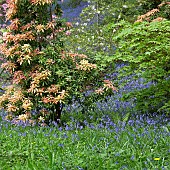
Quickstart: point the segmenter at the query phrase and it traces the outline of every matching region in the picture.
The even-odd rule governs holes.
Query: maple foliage
[[[170,31],[170,21],[166,18],[162,17],[160,8],[164,6],[170,9],[170,2],[164,2],[159,4],[157,8],[151,10],[142,15],[140,15],[134,23],[130,23],[126,21],[122,21],[117,24],[112,24],[112,28],[114,31],[114,35],[113,39],[115,43],[117,48],[115,53],[113,57],[113,61],[125,62],[129,63],[120,69],[120,78],[131,75],[134,79],[139,79],[139,77],[143,77],[143,83],[147,86],[141,89],[137,89],[124,95],[124,100],[132,100],[136,102],[136,106],[137,110],[144,113],[147,112],[152,113],[156,112],[169,114],[170,112],[170,55],[169,51],[170,45],[169,41]]]

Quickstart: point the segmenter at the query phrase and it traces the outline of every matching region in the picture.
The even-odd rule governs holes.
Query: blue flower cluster
[[[63,16],[61,16],[69,21],[72,21],[77,20],[79,16],[82,11],[87,5],[89,3],[85,2],[81,2],[80,5],[79,5],[75,7],[73,7],[67,6],[67,3],[69,3],[69,0],[63,0],[65,1],[61,3],[60,1],[60,4],[63,12]]]

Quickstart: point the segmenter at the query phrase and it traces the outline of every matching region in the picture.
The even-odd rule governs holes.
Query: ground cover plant
[[[17,63],[19,59],[29,56],[35,49],[46,54],[36,54],[32,59],[26,58],[19,66],[23,74],[18,74],[19,78],[15,76],[16,70],[10,72],[14,84],[18,81],[15,89],[22,88],[23,98],[15,102],[20,91],[13,92],[9,86],[6,94],[4,81],[7,75],[4,71],[2,79],[1,102],[3,108],[0,113],[0,170],[13,169],[45,169],[81,170],[126,169],[148,170],[152,169],[169,170],[170,146],[169,90],[169,43],[168,39],[169,33],[169,25],[168,16],[169,2],[143,0],[139,1],[113,1],[87,1],[88,7],[83,10],[80,18],[74,23],[67,22],[56,15],[50,15],[61,13],[60,6],[56,3],[49,7],[49,1],[42,0],[26,1],[17,6],[20,12],[15,15],[15,11],[6,13],[21,18],[18,31],[14,29],[18,26],[12,22],[3,32],[9,32],[10,35],[23,36],[30,28],[36,40],[14,41],[8,43],[7,49],[19,44],[22,48],[10,53],[2,46],[5,53],[1,61],[4,69],[4,62],[10,61]],[[48,88],[58,81],[62,90],[66,90],[70,97],[66,95],[56,108],[52,107],[54,98],[48,98],[43,105],[40,97],[49,97],[44,89],[53,91],[57,88]],[[48,73],[47,68],[53,75],[41,80],[37,85],[39,91],[31,93],[27,91],[36,79],[42,73]],[[22,32],[19,29],[27,24],[24,19],[31,21],[30,15],[22,13],[26,7],[33,12],[34,20],[32,26]],[[42,27],[52,20],[50,16],[55,19],[53,23],[60,32],[54,33],[56,38],[51,37],[52,41],[48,35],[53,34],[54,28],[48,30]],[[88,70],[77,70],[72,68],[78,68],[74,61],[81,62],[82,56],[86,65],[95,67]],[[39,72],[29,79],[26,71],[33,68],[35,63],[40,67]],[[58,122],[56,111],[62,108],[62,122]],[[45,19],[41,20],[41,8],[46,12]],[[14,108],[14,103],[20,109],[16,111],[8,109]],[[11,6],[16,7],[20,1],[15,1]],[[74,8],[81,2],[73,0],[69,2],[76,2]],[[6,37],[2,42],[6,41],[8,33],[4,33]],[[127,100],[123,101],[121,96],[125,96]],[[52,95],[59,96],[61,91]],[[141,23],[132,23],[138,19]],[[62,0],[61,5],[64,10],[64,4]],[[160,11],[152,11],[153,7]],[[27,98],[32,102],[26,103]],[[46,62],[50,58],[53,62]],[[157,19],[156,23],[151,21]],[[30,6],[30,2],[35,3]],[[115,17],[111,17],[113,12]],[[87,84],[91,85],[84,88]],[[153,68],[152,61],[155,64]],[[150,45],[146,45],[149,41]]]
[[[104,169],[108,170],[117,169],[162,169],[169,170],[170,147],[169,126],[163,126],[155,120],[149,118],[145,121],[142,116],[139,121],[129,120],[126,125],[122,123],[116,124],[106,116],[104,116],[99,120],[92,123],[84,122],[86,126],[82,128],[81,124],[72,118],[71,124],[64,127],[56,127],[58,126],[43,127],[15,126],[1,120],[0,127],[1,136],[0,137],[1,142],[0,153],[0,165],[1,169],[32,169],[36,170],[41,169],[64,169],[68,170],[70,169],[77,170],[79,169],[84,170],[86,169],[91,170],[96,169],[100,170]],[[164,117],[164,123],[167,123],[165,119]],[[157,117],[159,121],[161,117]]]

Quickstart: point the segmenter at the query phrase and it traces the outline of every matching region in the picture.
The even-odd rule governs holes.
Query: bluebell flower
[[[65,145],[61,143],[59,144],[58,145],[58,146],[63,148],[64,146]]]
[[[62,138],[68,138],[67,134],[65,132],[62,136]]]
[[[67,125],[66,124],[65,130],[68,131],[72,129]]]
[[[61,131],[64,129],[61,127],[59,127],[58,130]]]

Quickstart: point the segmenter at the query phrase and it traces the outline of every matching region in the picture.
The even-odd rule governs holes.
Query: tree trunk
[[[55,121],[58,125],[60,122],[62,109],[63,107],[62,103],[58,102],[58,103],[52,106],[52,110],[53,112],[51,116],[50,117],[51,121]]]

